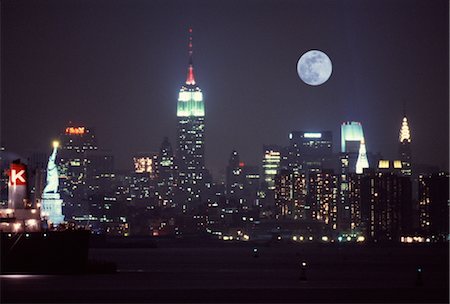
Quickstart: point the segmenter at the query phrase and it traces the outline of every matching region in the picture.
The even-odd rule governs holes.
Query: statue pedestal
[[[64,217],[62,213],[62,205],[63,201],[60,197],[60,193],[43,193],[41,203],[41,216],[45,218],[54,225],[58,225],[64,221]]]

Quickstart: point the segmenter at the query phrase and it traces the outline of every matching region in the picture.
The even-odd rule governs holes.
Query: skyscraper
[[[306,173],[310,171],[318,171],[326,167],[331,167],[332,155],[332,132],[330,131],[314,132],[294,131],[289,134],[290,145],[288,154],[289,162],[288,168],[295,171],[301,170]]]
[[[412,217],[412,202],[411,181],[409,177],[401,176],[393,172],[375,172],[375,170],[369,170],[364,173],[361,178],[361,195],[362,217],[366,227],[366,232],[369,239],[375,241],[398,241],[402,235],[410,233]]]
[[[266,145],[263,147],[264,151],[263,165],[264,187],[270,190],[275,190],[275,177],[280,169],[280,165],[282,156],[282,150],[283,150],[280,146],[272,145]]]
[[[304,173],[294,172],[290,170],[282,169],[275,177],[275,199],[276,211],[275,215],[277,219],[306,219],[305,210],[307,193],[306,176]]]
[[[340,188],[340,204],[338,208],[339,212],[339,230],[344,231],[351,231],[355,225],[352,225],[352,218],[357,218],[357,209],[351,207],[351,202],[350,191],[351,175],[354,173],[361,174],[365,168],[368,168],[369,166],[365,144],[365,140],[361,122],[344,122],[341,126],[341,148],[340,159],[341,163]]]
[[[189,38],[188,45],[189,61],[187,77],[185,84],[180,89],[177,107],[178,127],[178,149],[177,153],[178,175],[178,183],[180,195],[177,197],[184,213],[191,202],[201,200],[201,192],[204,188],[206,174],[204,154],[205,152],[204,144],[205,122],[205,110],[202,91],[196,83],[194,72],[192,56],[193,56],[192,29],[189,29]]]
[[[433,240],[446,241],[449,231],[449,204],[449,182],[450,178],[448,172],[441,172],[433,174],[419,175],[419,224],[421,232],[427,237],[431,237]]]
[[[337,230],[338,210],[338,176],[331,170],[324,170],[321,172],[311,172],[309,176],[309,190],[308,205],[310,209],[309,217],[312,219],[318,220],[324,223],[333,230]]]
[[[358,160],[360,160],[358,169],[364,168],[368,168],[368,163],[365,148],[365,140],[361,123],[359,122],[344,122],[341,126],[341,167],[343,173],[350,172],[356,172]],[[360,146],[364,143],[364,147]]]
[[[60,168],[61,188],[61,194],[65,203],[63,211],[68,221],[74,216],[87,215],[89,212],[89,207],[86,200],[88,193],[87,181],[89,161],[89,152],[97,151],[97,140],[92,130],[83,126],[68,126],[61,137],[61,150],[59,154],[60,159],[58,163]]]
[[[244,191],[245,175],[243,171],[244,164],[240,160],[239,155],[237,151],[232,151],[227,168],[226,173],[226,193],[228,198],[237,200],[240,204],[244,204]]]
[[[173,207],[174,194],[175,186],[176,186],[175,179],[175,171],[174,156],[172,146],[169,141],[167,137],[165,137],[161,145],[156,168],[157,182],[157,187],[158,197],[161,206],[166,207]]]
[[[411,164],[411,157],[412,159],[411,150],[411,136],[407,118],[406,115],[403,118],[399,134],[399,157],[401,161],[402,165],[402,169],[401,170],[403,175],[408,176],[412,175]]]

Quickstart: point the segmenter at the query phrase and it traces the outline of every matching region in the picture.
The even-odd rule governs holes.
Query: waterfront
[[[319,244],[304,245],[288,244],[255,245],[251,244],[218,244],[205,247],[195,245],[179,247],[173,244],[163,244],[154,249],[107,249],[95,248],[90,250],[91,259],[113,261],[117,263],[118,272],[114,274],[63,276],[2,276],[2,302],[188,302],[423,302],[448,302],[448,248],[444,245],[408,245],[382,248],[370,246],[342,246]],[[306,263],[305,272],[306,280],[300,280],[302,262]],[[422,277],[419,283],[417,271],[420,267]],[[258,248],[258,257],[254,256],[253,248]]]

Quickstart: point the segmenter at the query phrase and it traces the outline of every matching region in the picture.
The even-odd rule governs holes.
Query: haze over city
[[[226,303],[449,303],[449,1],[440,0],[317,0],[238,0],[222,1],[196,0],[0,0],[0,302],[10,303],[159,303]]]
[[[192,27],[194,31],[194,62],[196,78],[204,93],[206,116],[206,163],[215,178],[223,178],[223,171],[231,151],[237,149],[246,163],[260,165],[263,154],[262,144],[287,144],[291,130],[332,130],[334,147],[338,147],[340,123],[348,120],[361,121],[366,135],[367,150],[391,158],[395,156],[401,118],[405,109],[410,122],[416,162],[448,168],[448,46],[446,1],[435,1],[432,6],[422,1],[367,1],[283,2],[230,1],[215,3],[204,1],[171,1],[163,4],[157,1],[72,1],[32,4],[28,1],[3,1],[2,32],[3,95],[2,100],[2,142],[10,151],[22,154],[31,150],[46,150],[51,141],[62,133],[69,121],[94,128],[101,147],[112,150],[119,168],[131,169],[133,153],[144,151],[157,151],[164,136],[175,142],[177,93],[185,79],[187,60],[187,28]],[[333,75],[325,84],[317,87],[307,86],[297,75],[296,64],[299,57],[309,49],[321,49],[330,56],[333,66]],[[39,128],[29,128],[33,121],[39,121]]]

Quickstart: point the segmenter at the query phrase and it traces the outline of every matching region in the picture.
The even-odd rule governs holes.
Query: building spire
[[[411,136],[407,118],[406,115],[404,115],[400,131],[399,138],[400,143],[403,143],[404,141],[409,142],[411,142]]]
[[[186,82],[187,85],[195,85],[196,82],[195,81],[194,73],[192,56],[193,54],[193,49],[192,28],[189,28],[189,36],[188,47],[189,61],[188,72]]]
[[[366,148],[364,139],[362,139],[360,143],[360,146],[357,160],[356,167],[356,172],[357,174],[361,174],[363,173],[363,169],[368,168],[369,168],[369,163],[368,161]]]

